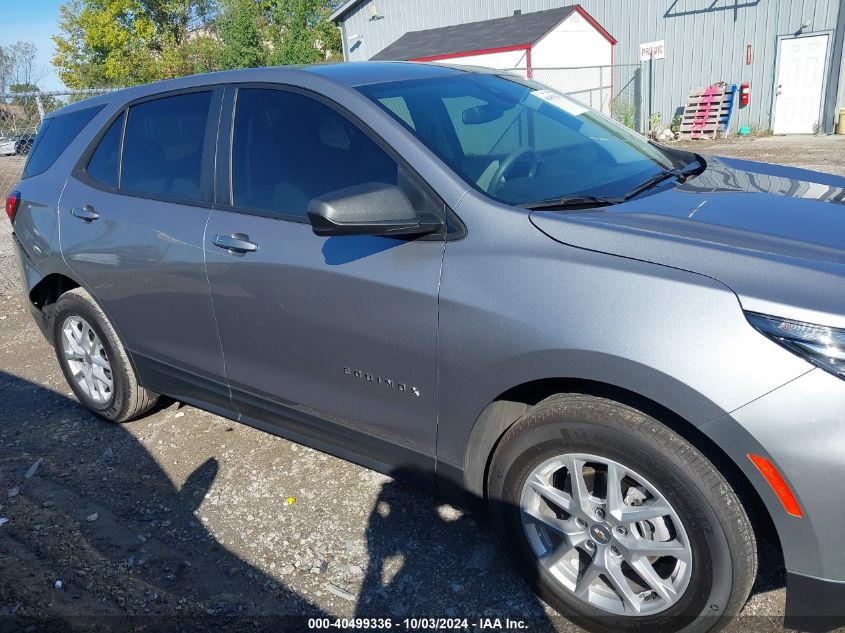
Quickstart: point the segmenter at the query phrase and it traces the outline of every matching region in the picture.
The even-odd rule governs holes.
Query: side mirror
[[[407,197],[398,186],[372,182],[335,191],[312,199],[307,208],[307,214],[314,233],[321,236],[350,235],[372,235],[381,236],[420,235],[434,233],[442,227],[443,223],[439,218],[422,217],[415,211]]]

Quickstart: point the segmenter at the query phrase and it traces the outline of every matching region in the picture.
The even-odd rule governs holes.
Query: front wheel
[[[152,407],[159,396],[139,385],[136,375],[125,350],[109,320],[90,295],[84,289],[76,288],[65,293],[59,298],[52,313],[52,340],[58,361],[69,385],[80,402],[94,413],[105,419],[116,422],[128,421],[140,415]]]
[[[551,606],[586,628],[597,631],[711,631],[719,628],[744,605],[756,574],[756,545],[749,518],[728,482],[696,448],[665,425],[635,409],[609,400],[583,395],[557,395],[538,404],[507,432],[493,455],[487,487],[493,519],[505,543],[531,585]]]

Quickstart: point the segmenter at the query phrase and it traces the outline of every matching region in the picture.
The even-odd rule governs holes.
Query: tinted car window
[[[360,129],[336,111],[320,102],[297,93],[265,89],[241,89],[238,94],[233,143],[232,161],[233,201],[235,205],[292,216],[305,217],[308,204],[312,198],[353,185],[374,182],[397,185],[400,180],[397,163]]]
[[[199,92],[161,98],[136,105],[130,108],[124,136],[120,188],[129,192],[199,201],[202,166],[203,143],[211,99],[212,92]]]
[[[42,124],[27,161],[22,177],[25,178],[37,175],[49,169],[80,132],[104,106],[87,108],[45,119]]]
[[[100,141],[87,166],[88,175],[101,183],[111,187],[117,187],[118,181],[118,166],[120,143],[125,117],[123,113],[119,118],[114,121]]]

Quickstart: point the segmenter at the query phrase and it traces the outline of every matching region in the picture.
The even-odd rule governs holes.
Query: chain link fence
[[[84,90],[82,91],[50,92],[24,92],[0,94],[0,192],[4,200],[19,180],[29,152],[41,121],[54,111],[70,103],[108,92],[107,90]],[[16,264],[10,226],[3,217],[0,224],[0,295],[6,295],[16,291],[21,283]]]
[[[630,128],[642,132],[645,126],[643,104],[642,70],[640,64],[618,64],[595,66],[556,68],[531,68],[531,78],[569,96],[575,100],[612,117]],[[513,70],[524,76],[528,73],[525,68]]]

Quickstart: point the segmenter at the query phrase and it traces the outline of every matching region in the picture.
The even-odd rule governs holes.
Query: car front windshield
[[[533,203],[574,196],[587,196],[605,199],[618,198],[662,171],[675,167],[672,160],[643,137],[600,113],[538,83],[508,75],[467,73],[461,76],[421,79],[365,85],[356,88],[393,116],[464,179],[492,198],[508,204],[529,206]]]

